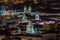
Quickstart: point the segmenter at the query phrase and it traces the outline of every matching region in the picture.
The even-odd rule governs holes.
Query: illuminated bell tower
[[[28,23],[26,29],[26,33],[33,34],[34,34],[34,28],[31,21],[28,21]]]

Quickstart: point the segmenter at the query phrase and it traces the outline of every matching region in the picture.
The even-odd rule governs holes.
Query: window
[[[21,0],[17,0],[19,1]]]
[[[0,0],[1,3],[3,1],[1,0]]]

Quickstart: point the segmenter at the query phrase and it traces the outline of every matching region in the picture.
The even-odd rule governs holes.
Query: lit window
[[[4,1],[6,2],[7,0]]]
[[[19,3],[24,3],[25,0],[19,0]]]
[[[35,2],[37,1],[35,0],[34,0]]]
[[[38,0],[34,0],[34,4],[37,4],[38,2]]]
[[[17,0],[19,1],[21,0]]]
[[[0,0],[1,3],[3,1],[1,0]]]

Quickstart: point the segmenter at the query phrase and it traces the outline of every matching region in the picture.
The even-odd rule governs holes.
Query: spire
[[[32,10],[30,5],[28,10],[30,14]]]
[[[36,11],[35,20],[39,20],[40,19],[39,16],[38,11]]]
[[[25,13],[27,9],[25,5],[24,9],[24,13]]]

